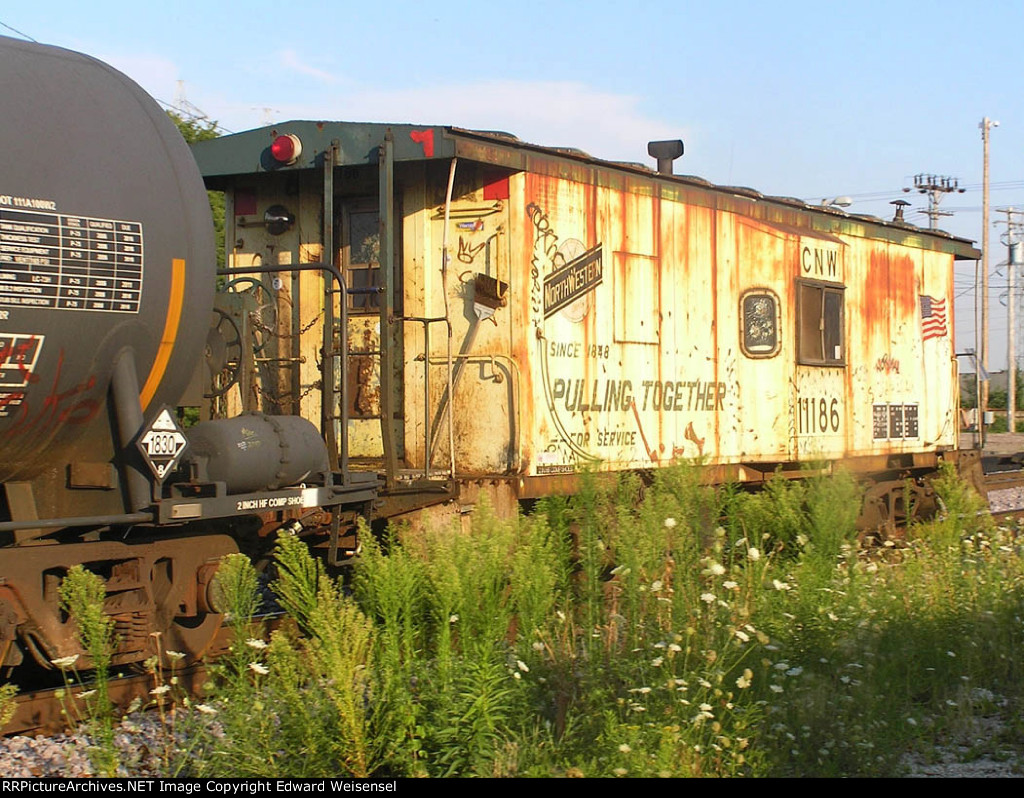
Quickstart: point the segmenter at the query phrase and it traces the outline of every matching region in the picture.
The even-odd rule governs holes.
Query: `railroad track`
[[[75,684],[72,688],[58,687],[26,691],[14,698],[17,708],[11,721],[0,731],[3,735],[28,734],[47,734],[65,731],[69,725],[68,718],[86,718],[84,702],[77,698],[78,694],[91,688],[86,684]],[[108,683],[111,702],[117,708],[122,710],[138,699],[143,707],[152,706],[160,699],[149,692],[156,687],[153,674],[140,672],[121,675],[111,678]],[[208,666],[200,664],[174,669],[164,668],[162,677],[165,684],[172,676],[177,677],[176,688],[192,696],[198,696],[208,675]],[[235,633],[234,627],[222,626],[208,648],[208,654],[213,659],[227,651]],[[278,626],[280,615],[262,615],[254,619],[262,624],[267,635]]]
[[[89,689],[89,684],[64,688],[52,688],[19,694],[15,699],[17,707],[13,718],[3,731],[5,735],[50,734],[65,731],[71,724],[68,719],[84,720],[88,717],[85,702],[77,697],[81,692]],[[115,707],[123,708],[138,700],[142,706],[151,706],[162,699],[149,693],[155,687],[153,674],[141,673],[112,678],[109,682],[109,696]],[[177,687],[191,695],[198,694],[207,676],[207,669],[203,664],[175,670],[173,676],[177,677]],[[173,675],[165,671],[165,679]]]
[[[1024,469],[1022,465],[1024,455],[983,458],[984,482],[992,516],[1000,521],[1008,521],[1024,519]]]

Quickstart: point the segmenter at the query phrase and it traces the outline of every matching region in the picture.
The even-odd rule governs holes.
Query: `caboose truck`
[[[483,493],[506,512],[519,500],[571,489],[579,469],[647,471],[681,458],[702,460],[710,479],[760,483],[775,473],[794,474],[809,463],[842,463],[871,481],[862,523],[873,527],[929,505],[926,476],[943,460],[976,463],[975,453],[958,450],[958,381],[953,346],[953,264],[979,255],[969,242],[951,235],[672,174],[672,160],[682,154],[681,142],[651,142],[660,169],[597,160],[579,151],[534,146],[509,135],[448,127],[294,121],[194,144],[193,152],[209,188],[226,192],[226,290],[216,298],[242,360],[224,374],[216,412],[265,411],[321,419],[342,473],[370,471],[383,479],[377,515],[386,518],[467,513]],[[913,506],[903,507],[909,484]]]

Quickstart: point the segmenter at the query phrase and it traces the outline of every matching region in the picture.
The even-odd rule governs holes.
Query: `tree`
[[[167,111],[168,115],[175,124],[185,140],[190,145],[196,142],[209,140],[219,137],[218,126],[215,121],[196,117],[186,118],[172,111]],[[224,268],[225,257],[224,250],[225,201],[223,192],[207,191],[208,195],[215,233],[217,265],[218,270]]]
[[[218,126],[215,121],[197,117],[186,118],[172,111],[167,111],[168,115],[178,128],[186,142],[190,144],[200,141],[210,140],[219,137]]]

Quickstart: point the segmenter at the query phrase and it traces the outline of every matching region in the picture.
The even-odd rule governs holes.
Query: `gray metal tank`
[[[181,395],[204,348],[215,285],[214,237],[206,192],[191,153],[167,115],[137,84],[101,61],[71,51],[0,37],[0,106],[5,114],[0,134],[0,310],[0,482],[29,479],[45,471],[55,483],[73,459],[103,462],[111,453],[107,395],[113,361],[127,353],[133,357],[144,415],[148,422],[164,403],[174,404]]]

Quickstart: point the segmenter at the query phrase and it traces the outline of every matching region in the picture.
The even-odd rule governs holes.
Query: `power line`
[[[32,37],[9,25],[1,21],[0,22],[0,26],[1,26],[33,42],[34,43],[38,43],[38,41]]]

